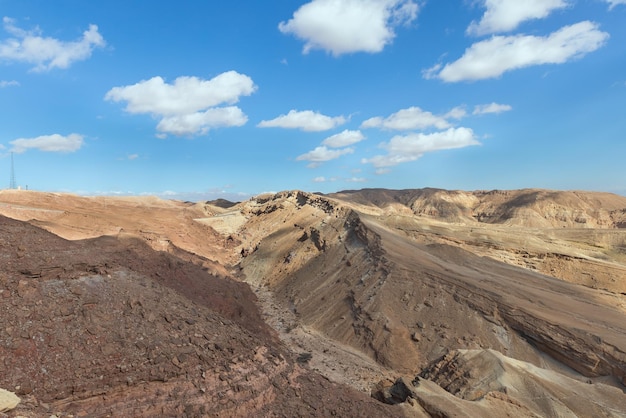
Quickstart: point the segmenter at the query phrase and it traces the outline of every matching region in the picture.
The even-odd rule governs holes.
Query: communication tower
[[[9,188],[12,189],[16,189],[17,187],[15,175],[14,160],[13,155],[13,151],[11,154],[11,171],[10,184]]]

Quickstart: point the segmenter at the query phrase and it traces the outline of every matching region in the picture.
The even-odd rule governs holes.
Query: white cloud
[[[325,139],[321,144],[334,148],[338,148],[347,146],[352,145],[361,141],[365,139],[365,137],[360,131],[348,130],[344,130],[343,132],[333,135]]]
[[[567,0],[483,0],[482,3],[487,9],[479,22],[472,22],[467,30],[467,34],[478,35],[483,35],[493,33],[511,31],[518,27],[518,25],[527,20],[545,18],[554,10],[564,8],[569,5]]]
[[[296,129],[312,132],[329,130],[345,123],[347,119],[343,116],[331,117],[315,112],[309,110],[303,111],[292,110],[286,115],[281,115],[278,117],[271,120],[262,120],[257,126],[262,128],[273,127]]]
[[[183,115],[193,113],[223,104],[233,104],[238,102],[241,96],[248,96],[255,92],[256,88],[251,78],[235,71],[228,71],[208,80],[186,76],[178,77],[173,84],[168,84],[159,76],[129,86],[115,87],[105,94],[105,99],[117,102],[127,101],[126,111],[130,113],[147,113],[159,115]]]
[[[496,114],[512,110],[512,106],[503,104],[500,104],[493,102],[489,104],[479,105],[475,106],[473,111],[473,115],[479,115],[484,114],[497,113]]]
[[[345,179],[346,182],[362,183],[367,182],[367,180],[366,178],[356,177],[353,177]]]
[[[360,183],[367,182],[367,179],[363,178],[355,177],[346,178],[336,177],[325,178],[324,176],[314,177],[313,182],[317,183],[332,182],[342,181],[349,182],[356,182]]]
[[[138,192],[130,191],[110,190],[90,192],[82,191],[77,194],[83,195],[100,196],[104,197],[111,196],[156,196],[165,199],[196,202],[213,200],[221,198],[235,202],[247,200],[252,197],[251,193],[231,191],[216,188],[205,191],[173,191],[169,190],[161,191],[148,191]]]
[[[127,156],[127,159],[132,161],[133,160],[137,159],[140,156],[137,154],[131,154]]]
[[[325,50],[336,56],[347,53],[362,52],[376,53],[382,51],[395,37],[394,29],[398,26],[412,22],[417,16],[419,6],[414,0],[314,0],[301,6],[289,21],[280,23],[278,27],[283,34],[292,34],[305,41],[303,53],[307,53],[313,49]]]
[[[438,78],[446,82],[456,82],[466,80],[478,80],[499,77],[505,72],[536,65],[547,64],[562,64],[572,59],[579,58],[603,46],[609,37],[608,33],[600,31],[597,24],[589,21],[584,21],[573,25],[564,27],[548,36],[544,37],[522,35],[510,36],[495,36],[490,39],[476,43],[466,50],[463,56],[455,62],[447,64],[442,68],[439,64],[423,72],[426,78]]]
[[[257,88],[250,77],[233,71],[228,71],[208,80],[187,76],[179,77],[171,84],[166,83],[161,77],[155,77],[132,85],[112,88],[105,96],[105,100],[117,102],[123,101],[127,103],[125,111],[135,114],[146,113],[161,118],[157,128],[162,134],[186,135],[203,134],[212,128],[221,127],[241,126],[246,123],[247,118],[240,108],[235,106],[217,107],[221,105],[237,103],[241,96],[248,96],[255,92]]]
[[[606,0],[607,3],[609,3],[609,10],[613,9],[616,6],[622,4],[626,5],[626,0]]]
[[[371,163],[378,169],[397,165],[397,164],[418,160],[424,153],[447,149],[460,148],[479,144],[472,129],[461,127],[459,128],[451,128],[445,131],[437,132],[428,134],[418,133],[414,133],[403,136],[394,136],[389,142],[381,144],[381,147],[387,151],[387,155],[378,155],[371,158],[362,160],[363,163]],[[380,170],[380,175],[385,170]]]
[[[58,134],[46,135],[33,138],[20,138],[9,142],[13,147],[11,151],[17,153],[22,153],[30,149],[35,149],[47,152],[60,152],[67,153],[76,151],[82,147],[83,143],[83,136],[75,133],[65,136],[63,136]]]
[[[464,106],[458,106],[452,109],[444,115],[443,114],[443,118],[448,119],[461,119],[467,116],[467,112]]]
[[[13,86],[20,86],[20,83],[14,80],[9,81],[5,80],[0,80],[0,88],[3,88]]]
[[[15,26],[15,20],[8,17],[3,17],[4,30],[13,36],[0,42],[0,58],[10,61],[23,62],[34,64],[33,71],[43,71],[55,68],[65,69],[75,62],[89,58],[95,48],[105,46],[106,42],[99,32],[97,25],[89,25],[89,29],[83,32],[83,37],[75,41],[63,41],[49,37],[42,37],[38,28],[31,31],[26,31]]]
[[[189,114],[166,116],[161,120],[157,126],[157,130],[163,133],[168,133],[180,136],[191,134],[205,134],[212,128],[242,126],[246,123],[248,119],[241,109],[235,106],[227,106],[229,107],[212,108],[202,112],[197,112]]]
[[[450,127],[449,122],[443,117],[434,115],[430,112],[424,111],[418,107],[411,107],[399,111],[386,118],[376,117],[368,119],[361,124],[361,128],[382,128],[396,130],[403,130],[424,129],[432,127],[443,129]]]
[[[346,148],[338,150],[333,150],[329,149],[325,146],[320,146],[307,153],[301,155],[296,158],[296,160],[301,161],[310,161],[314,162],[319,163],[339,158],[341,156],[346,154],[350,154],[354,153],[354,148]]]

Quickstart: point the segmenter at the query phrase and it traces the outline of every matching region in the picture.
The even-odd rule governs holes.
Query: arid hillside
[[[626,263],[626,198],[610,194],[537,190],[470,192],[424,189],[347,191],[328,196],[292,191],[264,195],[236,204],[224,201],[189,203],[146,198],[95,198],[21,191],[0,191],[0,214],[29,223],[4,220],[5,256],[3,319],[11,332],[0,347],[26,354],[22,361],[40,365],[52,349],[43,334],[82,336],[64,342],[65,367],[29,368],[7,350],[0,387],[25,397],[15,413],[53,411],[87,415],[96,408],[130,408],[129,401],[172,412],[183,403],[198,405],[222,392],[220,405],[245,399],[243,408],[225,407],[226,413],[237,417],[255,411],[262,416],[329,416],[399,415],[420,417],[581,416],[623,417],[626,410]],[[94,372],[82,381],[81,359],[102,358],[105,345],[129,359],[91,365]],[[69,317],[46,312],[56,296],[55,309],[74,305]],[[159,355],[148,347],[163,351],[163,362],[150,362]],[[48,378],[55,390],[42,388]],[[179,395],[162,398],[174,388]],[[201,355],[208,345],[213,356]],[[62,385],[71,377],[72,388]]]
[[[571,191],[565,192],[532,189],[508,191],[470,192],[433,189],[403,190],[367,190],[338,192],[332,196],[356,206],[357,210],[370,213],[374,205],[376,216],[385,218],[385,222],[425,243],[443,243],[464,248],[476,254],[533,270],[574,283],[618,293],[626,293],[626,273],[626,197],[608,193]]]
[[[596,384],[605,395],[607,411],[615,411],[624,407],[623,385],[626,374],[626,301],[621,293],[599,290],[575,284],[474,253],[475,246],[464,241],[463,233],[481,234],[481,249],[487,240],[499,240],[501,251],[509,251],[506,231],[463,225],[459,235],[454,225],[409,215],[401,215],[361,203],[357,206],[325,197],[296,192],[285,192],[243,203],[238,211],[250,219],[238,232],[249,241],[240,266],[245,281],[270,289],[277,301],[291,310],[298,320],[287,329],[288,333],[314,331],[361,351],[379,364],[404,376],[420,374],[454,350],[494,350],[510,358],[535,367],[523,367],[541,375],[543,370]],[[580,405],[546,403],[540,408],[530,408],[531,413],[542,417],[551,410],[586,416],[591,410],[579,409]],[[607,264],[622,287],[625,277],[623,264]],[[594,390],[586,398],[590,403],[594,398]],[[483,379],[492,371],[485,366]],[[516,401],[527,406],[523,396]],[[474,416],[489,416],[484,410]],[[612,382],[622,389],[604,385]],[[523,379],[535,379],[528,372]],[[420,405],[430,402],[423,398]]]
[[[37,417],[102,416],[210,416],[229,417],[258,416],[401,416],[400,411],[384,405],[350,388],[333,383],[299,365],[295,354],[286,349],[262,320],[249,287],[242,283],[212,275],[200,266],[163,252],[156,252],[136,238],[101,237],[89,240],[68,241],[22,222],[0,217],[0,315],[3,333],[0,337],[0,386],[15,392],[22,402],[7,416]]]

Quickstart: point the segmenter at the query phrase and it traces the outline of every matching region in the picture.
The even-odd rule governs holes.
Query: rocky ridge
[[[578,372],[577,379],[611,377],[626,383],[626,343],[623,332],[624,313],[619,296],[607,294],[601,303],[594,291],[473,254],[456,246],[440,243],[422,243],[389,225],[371,209],[367,214],[324,197],[293,192],[244,204],[254,207],[254,220],[273,232],[259,240],[255,236],[253,249],[243,258],[240,267],[245,277],[254,277],[254,285],[266,286],[307,325],[331,338],[361,350],[377,362],[393,370],[404,373],[419,372],[451,350],[486,349],[495,350],[536,367],[566,374],[571,367]],[[240,232],[245,237],[247,227],[259,231],[249,222]],[[613,406],[621,404],[613,392]]]
[[[537,228],[626,228],[626,197],[600,192],[556,191],[534,189],[478,191],[472,192],[435,189],[423,189],[395,190],[367,189],[341,192],[329,195],[339,199],[393,210],[394,206],[409,209],[413,215],[425,216],[448,222],[473,222]]]
[[[492,350],[454,350],[414,378],[399,378],[394,382],[381,382],[373,392],[373,396],[386,403],[409,405],[414,416],[477,417],[531,417],[535,418],[548,416],[571,417],[622,417],[624,412],[623,391],[607,385],[591,385],[549,370],[540,369],[531,364],[512,359]]]

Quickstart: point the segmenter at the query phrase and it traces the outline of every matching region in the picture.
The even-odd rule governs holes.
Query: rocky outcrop
[[[256,245],[256,250],[246,255],[240,263],[242,279],[257,285],[268,286],[282,303],[290,308],[306,326],[322,332],[329,337],[364,352],[384,366],[402,368],[409,363],[411,372],[415,366],[408,356],[412,354],[417,359],[417,352],[411,348],[403,348],[404,339],[410,340],[410,336],[403,331],[391,333],[384,327],[388,320],[382,312],[378,312],[376,295],[383,287],[389,272],[380,236],[365,224],[358,213],[325,197],[299,193],[279,194],[255,207],[260,214],[241,231],[241,236],[252,236],[248,231],[257,223],[271,232]]]
[[[406,393],[419,399],[421,392],[414,387],[419,387],[424,378],[437,384],[456,398],[477,403],[491,397],[507,400],[509,404],[517,406],[522,415],[530,411],[538,416],[596,416],[619,417],[626,408],[626,398],[620,389],[600,383],[577,380],[560,373],[507,357],[496,351],[490,350],[458,350],[450,353],[426,369],[409,385],[405,380],[395,386],[404,386]]]
[[[575,417],[588,416],[621,417],[626,407],[626,399],[620,389],[600,383],[577,380],[559,373],[509,358],[494,350],[455,350],[434,363],[413,379],[399,378],[394,382],[381,381],[372,391],[372,396],[383,402],[394,405],[402,404],[410,411],[415,411],[417,416],[444,417],[499,417],[504,416],[527,417],[568,416]]]
[[[20,398],[18,397],[12,392],[0,388],[0,413],[7,412],[11,410],[15,409],[20,402]]]

